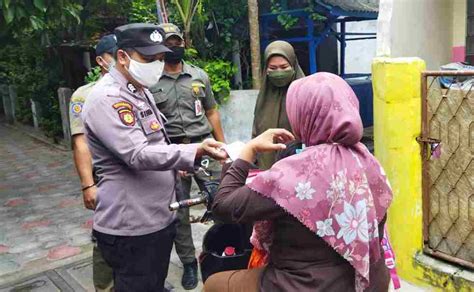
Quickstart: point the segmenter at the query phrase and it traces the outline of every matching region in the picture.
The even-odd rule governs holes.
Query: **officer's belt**
[[[210,138],[210,134],[205,134],[205,135],[193,137],[171,137],[170,139],[173,144],[183,144],[198,143],[202,141],[207,138]]]

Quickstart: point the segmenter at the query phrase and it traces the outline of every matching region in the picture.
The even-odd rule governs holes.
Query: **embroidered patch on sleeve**
[[[79,102],[75,102],[71,104],[71,113],[74,115],[79,115],[82,111],[83,107],[83,103]]]
[[[127,108],[128,110],[132,110],[133,108],[132,104],[128,103],[130,102],[123,101],[119,101],[121,102],[118,102],[114,104],[113,103],[113,108],[116,109]]]
[[[123,124],[127,126],[134,126],[136,122],[136,118],[134,112],[132,111],[133,107],[129,102],[124,101],[120,101],[112,105],[114,109],[116,109],[118,113],[120,119]]]
[[[122,109],[118,111],[119,116],[123,124],[127,125],[128,126],[134,126],[136,122],[135,114],[131,111],[127,109]]]

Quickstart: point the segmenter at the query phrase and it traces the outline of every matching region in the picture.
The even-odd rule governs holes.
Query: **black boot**
[[[184,264],[184,271],[182,279],[182,285],[184,289],[189,290],[196,288],[198,284],[198,271],[197,262],[195,259],[195,261],[189,264]]]

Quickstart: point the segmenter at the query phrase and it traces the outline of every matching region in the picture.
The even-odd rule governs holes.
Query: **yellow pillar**
[[[372,67],[372,71],[374,95],[374,130],[375,154],[385,170],[392,186],[394,197],[388,213],[388,227],[391,243],[394,249],[396,257],[397,270],[401,278],[416,284],[430,287],[430,291],[473,291],[474,287],[471,280],[455,275],[461,271],[459,267],[447,264],[441,267],[440,262],[425,255],[422,262],[419,257],[423,252],[423,240],[422,183],[421,150],[416,138],[421,134],[421,72],[426,69],[424,61],[418,58],[375,58]]]
[[[388,226],[391,242],[396,253],[398,273],[405,279],[417,282],[415,278],[423,275],[415,275],[413,265],[413,258],[417,252],[421,251],[423,246],[422,231],[422,213],[421,164],[420,147],[416,140],[421,131],[421,73],[425,68],[425,62],[418,58],[375,58],[372,66],[374,97],[374,132],[375,154],[385,169],[393,188],[394,198],[388,214]]]

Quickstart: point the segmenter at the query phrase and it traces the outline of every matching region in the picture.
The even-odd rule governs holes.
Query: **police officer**
[[[169,23],[159,25],[165,31],[165,44],[172,51],[165,53],[165,60],[164,72],[157,84],[150,89],[153,95],[158,108],[166,116],[167,120],[165,127],[173,143],[198,143],[213,135],[216,140],[224,142],[224,137],[216,102],[213,95],[208,75],[201,69],[183,61],[184,53],[184,41],[182,33],[176,25]],[[189,219],[189,208],[178,210],[177,234],[175,241],[176,250],[184,267],[182,279],[182,286],[186,289],[193,289],[198,285],[197,264]],[[190,198],[191,181],[192,176],[202,191],[205,181],[220,179],[220,164],[214,160],[205,159],[210,162],[206,164],[206,172],[182,174],[183,199]]]
[[[176,170],[193,171],[203,155],[209,155],[221,160],[227,157],[220,148],[224,145],[212,139],[206,139],[202,143],[188,144],[169,144],[161,113],[156,107],[147,88],[157,82],[162,73],[164,65],[162,61],[165,52],[169,51],[163,44],[164,33],[158,26],[151,24],[136,24],[123,25],[115,29],[117,39],[116,66],[94,86],[84,106],[83,117],[88,142],[99,179],[97,185],[97,198],[93,229],[103,256],[113,269],[115,291],[163,291],[165,279],[167,275],[172,244],[175,234],[174,215],[167,207],[175,198]]]
[[[72,139],[73,152],[74,162],[81,182],[84,204],[86,208],[94,210],[97,190],[95,186],[91,156],[84,133],[84,127],[81,116],[83,106],[86,99],[92,88],[97,82],[92,82],[78,88],[72,95],[70,103],[70,124]],[[96,244],[94,244],[93,253],[93,280],[96,291],[112,291],[113,287],[113,281],[112,270],[104,260]],[[116,47],[116,40],[114,35],[106,35],[100,39],[96,47],[96,62],[100,67],[102,76],[106,74],[115,64],[113,55]]]

